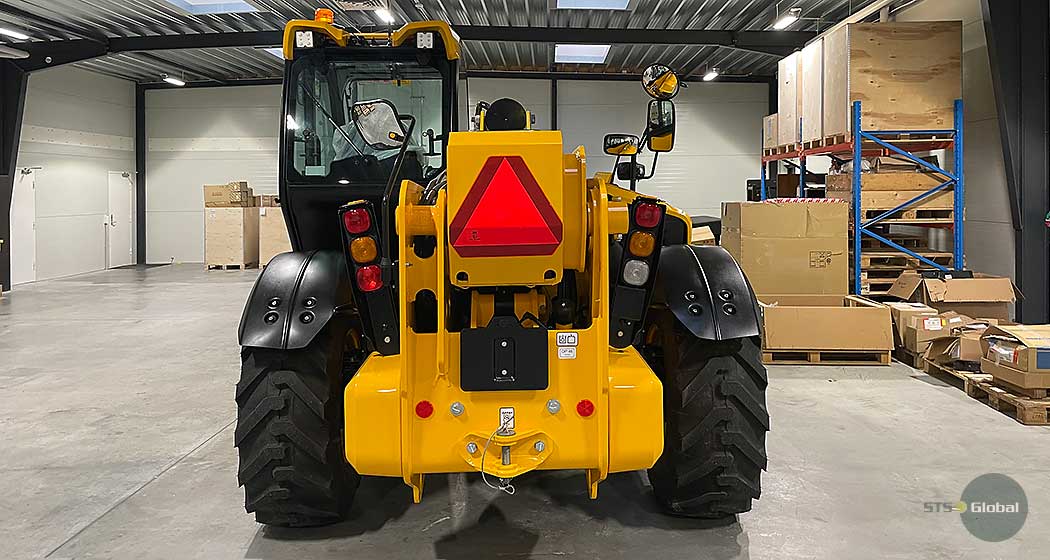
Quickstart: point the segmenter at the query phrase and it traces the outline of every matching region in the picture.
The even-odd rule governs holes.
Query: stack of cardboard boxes
[[[735,202],[723,204],[721,245],[737,259],[763,306],[763,359],[768,363],[853,363],[888,364],[893,345],[889,308],[861,297],[848,296],[848,204],[838,201],[795,199],[775,199],[763,202]]]
[[[250,268],[267,263],[274,254],[291,250],[282,214],[275,195],[256,195],[246,181],[236,181],[221,185],[207,185],[203,186],[205,209],[205,261],[207,269]]]

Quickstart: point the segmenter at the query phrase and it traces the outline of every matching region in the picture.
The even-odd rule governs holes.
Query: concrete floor
[[[423,504],[411,506],[409,492],[398,480],[372,479],[363,482],[351,520],[330,528],[300,531],[265,529],[244,513],[235,475],[233,387],[238,375],[237,321],[256,272],[206,272],[190,265],[140,270],[116,270],[21,287],[0,302],[0,425],[6,449],[0,456],[0,522],[5,558],[222,558],[457,559],[579,557],[588,559],[687,558],[1034,558],[1050,551],[1050,428],[1023,426],[943,383],[906,367],[773,367],[768,400],[774,426],[768,440],[770,462],[762,500],[739,520],[713,524],[665,517],[656,512],[641,473],[615,475],[600,487],[600,500],[587,500],[582,473],[533,474],[517,481],[517,495],[495,495],[474,476],[431,476]],[[957,513],[923,513],[923,501],[956,501],[970,479],[987,472],[1003,472],[1019,481],[1027,493],[1031,514],[1019,535],[1000,544],[983,543],[966,532]]]

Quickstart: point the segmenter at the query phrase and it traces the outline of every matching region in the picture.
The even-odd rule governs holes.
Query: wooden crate
[[[801,65],[801,77],[800,81],[804,86],[801,91],[801,142],[808,148],[815,147],[812,142],[824,140],[823,123],[823,64],[824,52],[823,39],[821,38],[803,48],[800,55]]]
[[[275,255],[291,251],[291,246],[283,213],[281,207],[260,207],[259,212],[259,238],[258,261],[261,266],[265,266]]]
[[[802,109],[801,54],[796,52],[782,59],[778,64],[778,146],[788,146],[797,144],[799,140],[799,119]]]
[[[824,136],[841,135],[852,137],[852,101],[862,101],[862,127],[867,130],[924,130],[953,128],[954,101],[961,98],[961,48],[962,26],[960,21],[914,22],[859,23],[843,26],[824,37],[823,132]]]
[[[927,191],[942,184],[947,179],[936,173],[903,172],[889,172],[885,173],[861,173],[861,192],[870,191]],[[830,174],[826,176],[826,186],[828,191],[851,193],[853,176],[852,172],[843,174]]]
[[[251,268],[259,265],[259,209],[252,207],[250,208],[205,208],[205,262],[207,268]]]
[[[763,149],[775,149],[778,145],[779,141],[778,136],[778,114],[774,113],[763,118]]]

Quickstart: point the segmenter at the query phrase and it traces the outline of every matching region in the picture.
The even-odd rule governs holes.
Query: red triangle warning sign
[[[562,239],[562,223],[521,156],[493,156],[486,161],[449,227],[451,244],[462,257],[525,256],[550,255],[556,251]]]

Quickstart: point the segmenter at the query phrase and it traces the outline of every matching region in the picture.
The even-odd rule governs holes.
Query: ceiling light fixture
[[[378,18],[385,23],[390,24],[395,23],[395,18],[387,8],[380,8],[375,10],[375,13]]]
[[[711,68],[702,78],[703,81],[711,81],[718,77],[720,73],[718,68]]]
[[[773,29],[778,30],[783,30],[795,22],[800,19],[802,11],[801,7],[792,7],[782,16],[774,22]]]
[[[570,63],[601,64],[605,62],[609,52],[611,45],[589,45],[567,44],[556,44],[554,63]]]
[[[163,76],[163,81],[172,85],[176,86],[181,87],[186,85],[185,81],[166,75]]]
[[[239,13],[247,13],[258,12],[259,10],[244,0],[165,0],[166,2],[191,14],[196,15]]]
[[[31,39],[29,36],[23,33],[13,30],[14,29],[0,27],[0,34],[17,40],[24,41]]]

